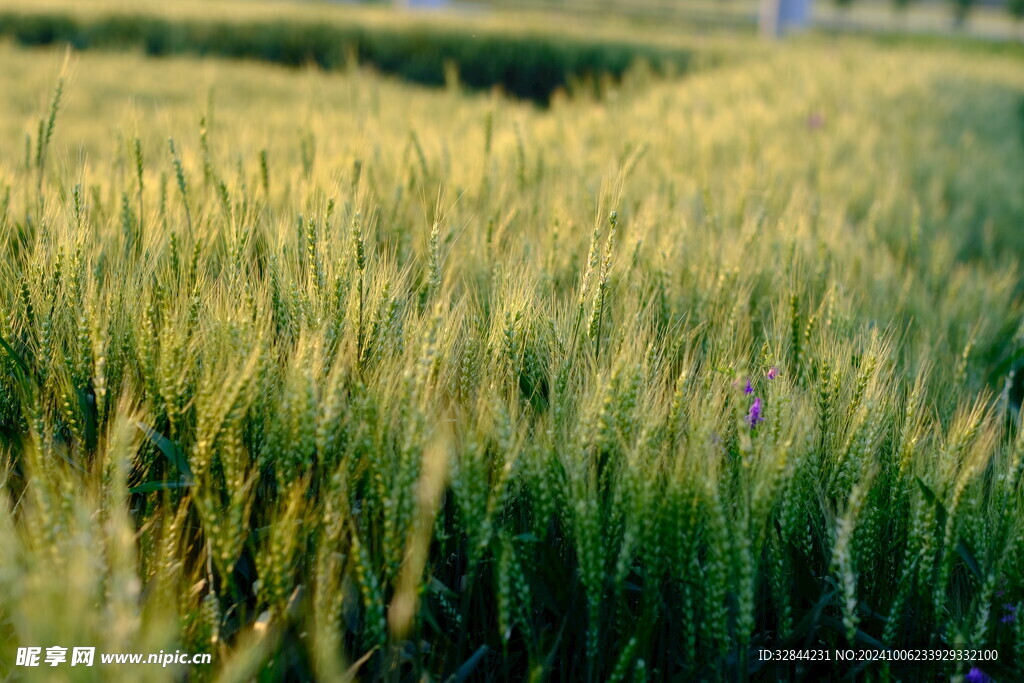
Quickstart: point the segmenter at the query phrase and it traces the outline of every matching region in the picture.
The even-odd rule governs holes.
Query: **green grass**
[[[751,61],[664,82],[641,68],[597,98],[555,96],[549,109],[458,89],[421,90],[355,68],[333,73],[177,57],[156,61],[133,55],[78,54],[58,87],[60,53],[0,45],[0,89],[10,102],[0,122],[0,478],[8,511],[0,522],[0,673],[44,677],[50,672],[13,667],[16,646],[93,645],[103,652],[211,651],[215,664],[188,671],[195,679],[308,678],[624,680],[790,678],[794,669],[760,667],[758,647],[985,646],[999,650],[999,662],[980,665],[1002,681],[1024,671],[1023,624],[1002,619],[1024,600],[1024,437],[1019,424],[1024,337],[1020,255],[1024,249],[1024,71],[1018,58],[951,49],[886,47],[851,40],[784,45]],[[871,663],[863,673],[915,678],[926,668]],[[175,670],[135,666],[133,680],[170,680]],[[834,677],[849,670],[836,662],[812,670],[813,679]],[[970,662],[931,665],[948,676],[965,674]]]

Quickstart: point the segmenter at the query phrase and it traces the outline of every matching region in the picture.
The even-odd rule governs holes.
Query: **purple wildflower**
[[[767,379],[774,380],[778,376],[779,370],[776,366],[772,366],[766,373]]]
[[[753,387],[750,380],[748,379],[745,384],[744,389],[743,388],[744,393],[749,395],[753,393],[754,391]]]
[[[968,683],[988,683],[992,681],[992,679],[980,669],[975,666],[970,669],[964,679]]]
[[[751,405],[746,419],[751,429],[754,429],[758,423],[762,422],[764,419],[761,414],[761,398],[755,397]]]
[[[1013,604],[1004,604],[1005,614],[1001,617],[1000,622],[1004,624],[1008,624],[1012,623],[1016,620],[1018,608]]]

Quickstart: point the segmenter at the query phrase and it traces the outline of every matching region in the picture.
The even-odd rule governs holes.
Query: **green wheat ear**
[[[189,194],[187,182],[182,163],[177,151],[173,138],[168,138],[168,144],[175,176],[177,186],[184,210],[189,235],[193,234],[193,228],[189,198]]]
[[[598,291],[596,295],[588,329],[589,336],[595,340],[595,357],[600,357],[602,323],[606,306],[606,301],[618,220],[617,211],[612,211],[608,217],[609,229],[598,279]]]
[[[263,190],[265,196],[269,197],[270,184],[269,171],[268,157],[266,149],[261,149],[259,154],[260,177]]]
[[[48,150],[54,133],[57,116],[60,107],[65,81],[65,74],[70,54],[69,52],[56,85],[49,105],[47,117],[39,120],[37,138],[37,145],[35,159],[38,174],[36,188],[39,205],[42,206],[42,189]]]

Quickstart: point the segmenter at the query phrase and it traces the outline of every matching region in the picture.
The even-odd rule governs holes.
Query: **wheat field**
[[[1010,681],[1024,673],[1024,628],[1014,615],[1024,596],[1024,438],[1019,419],[1024,359],[1024,71],[1019,57],[948,47],[881,46],[862,39],[805,39],[673,79],[638,66],[622,80],[539,106],[460,87],[420,89],[355,66],[335,73],[238,62],[0,46],[0,251],[0,506],[0,675],[52,681],[50,671],[15,667],[16,646],[83,643],[108,652],[206,651],[211,666],[130,668],[130,680],[823,680],[852,670],[839,662],[761,662],[759,648],[991,648],[999,661],[861,662],[853,673],[875,680],[986,675]],[[112,670],[64,668],[68,680],[110,680]]]

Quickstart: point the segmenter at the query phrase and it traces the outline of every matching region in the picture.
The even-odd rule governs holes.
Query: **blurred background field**
[[[127,4],[110,0],[86,3],[47,0],[29,3],[11,3],[0,9],[0,32],[25,45],[67,43],[79,48],[137,48],[152,56],[185,53],[337,68],[353,60],[419,83],[439,85],[456,73],[462,82],[473,87],[501,86],[510,94],[545,101],[553,91],[599,75],[619,77],[639,59],[662,72],[676,73],[733,56],[755,58],[760,47],[749,39],[756,31],[757,6],[737,0],[713,2],[564,2],[506,3],[500,2],[426,3],[397,10],[386,3],[351,3],[230,0],[203,3],[190,0],[173,4],[141,2]],[[945,10],[966,9],[973,19],[955,27],[942,21],[943,6],[933,2],[904,4],[888,10],[882,4],[859,3],[836,5],[820,2],[812,5],[811,25],[826,31],[857,32],[898,41],[956,40],[979,49],[1022,52],[1014,32],[1021,27],[1004,6],[955,5]]]
[[[831,0],[814,2],[812,12],[812,25],[825,29],[849,32],[877,32],[950,34],[958,31],[969,35],[1006,40],[1020,39],[1021,9],[1011,0],[1000,2],[965,2],[967,17],[963,25],[957,25],[953,15],[956,4],[939,0],[895,1],[875,0]],[[452,5],[467,7],[482,7],[518,12],[529,11],[562,12],[572,16],[632,21],[646,27],[672,25],[698,27],[705,31],[724,30],[753,30],[758,20],[759,4],[752,0],[529,0],[525,2],[510,0],[468,0]]]
[[[759,647],[987,647],[999,661],[861,665],[855,676],[1016,681],[1024,670],[1024,431],[1020,426],[1024,362],[1024,53],[1012,40],[816,31],[774,44],[757,40],[749,6],[706,4],[677,20],[670,3],[568,3],[429,11],[280,2],[80,3],[49,0],[0,6],[0,306],[0,675],[43,680],[53,672],[14,666],[19,645],[94,645],[105,652],[210,651],[212,667],[131,669],[133,680],[729,680],[830,679],[851,671],[838,663],[762,664]],[[74,681],[123,671],[59,669]]]
[[[42,0],[38,2],[10,1],[6,11],[24,14],[63,14],[81,17],[115,14],[123,15],[142,14],[181,19],[190,18],[251,20],[270,17],[289,20],[339,21],[339,11],[346,15],[343,21],[367,22],[376,25],[407,21],[388,11],[397,8],[413,12],[420,23],[440,19],[449,25],[453,19],[471,20],[476,26],[501,26],[507,31],[511,26],[556,27],[560,33],[577,32],[609,36],[609,27],[622,38],[626,29],[643,33],[644,42],[681,34],[731,34],[755,31],[760,8],[756,0],[395,0],[290,0],[217,0],[207,3],[191,0],[170,4],[142,0],[129,3],[118,0],[100,0],[80,4],[67,0]],[[812,3],[811,26],[829,31],[873,33],[969,36],[1006,41],[1023,40],[1024,8],[1019,0],[821,0]]]

